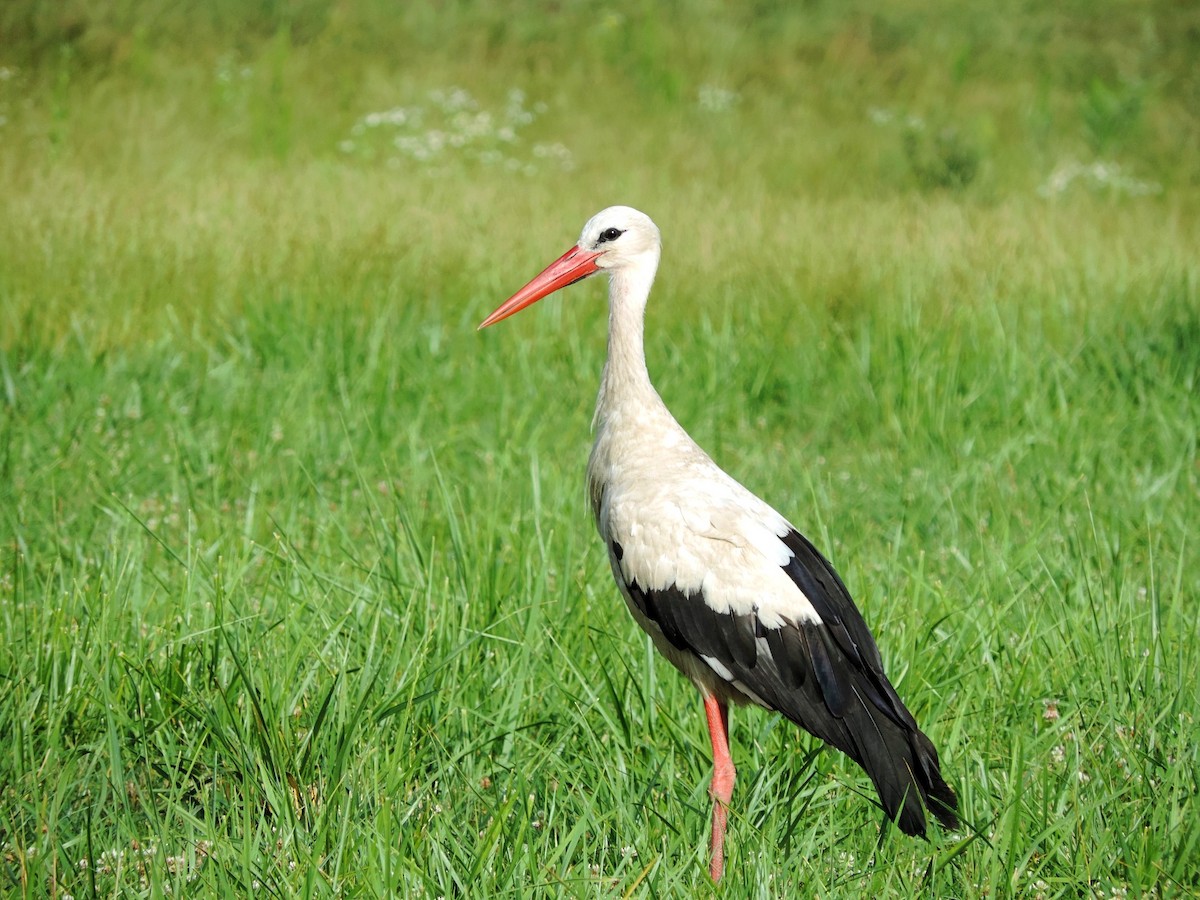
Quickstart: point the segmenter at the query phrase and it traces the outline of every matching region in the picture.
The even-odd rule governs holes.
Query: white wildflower
[[[740,95],[735,91],[709,84],[700,87],[698,94],[698,104],[701,109],[707,112],[725,112],[733,108],[740,101]]]

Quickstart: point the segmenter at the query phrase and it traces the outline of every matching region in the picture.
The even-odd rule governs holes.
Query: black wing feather
[[[906,833],[924,835],[926,806],[947,827],[957,827],[955,794],[942,777],[936,748],[919,728],[884,673],[880,654],[867,626],[836,571],[804,537],[792,529],[782,540],[794,555],[783,568],[820,616],[821,623],[785,621],[781,627],[765,627],[756,613],[721,612],[710,607],[701,596],[671,587],[647,590],[633,581],[625,584],[634,605],[659,628],[675,648],[717,660],[729,670],[737,684],[752,692],[768,706],[842,751],[862,766],[874,783],[886,812]]]

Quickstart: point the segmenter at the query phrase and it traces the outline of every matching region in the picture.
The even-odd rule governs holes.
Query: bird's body
[[[940,774],[937,753],[885,677],[879,653],[863,619],[834,569],[784,517],[721,470],[673,418],[649,380],[643,349],[643,314],[660,255],[660,233],[647,216],[627,207],[611,207],[585,224],[580,243],[494,312],[480,327],[499,321],[557,289],[601,270],[610,275],[609,347],[595,413],[596,438],[587,469],[590,502],[617,583],[633,616],[666,658],[696,685],[704,699],[714,757],[711,875],[720,879],[723,870],[725,819],[735,774],[728,748],[727,703],[752,703],[776,711],[849,755],[865,769],[878,790],[885,812],[909,834],[925,834],[925,806],[948,826],[955,825],[955,796]]]

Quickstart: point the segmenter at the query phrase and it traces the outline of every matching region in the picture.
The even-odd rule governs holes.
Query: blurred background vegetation
[[[155,331],[164,311],[156,285],[169,280],[177,315],[227,305],[241,275],[265,275],[277,286],[315,265],[386,278],[418,254],[431,275],[422,293],[502,288],[481,271],[498,246],[548,220],[548,234],[568,234],[594,209],[617,201],[645,207],[664,226],[673,257],[704,280],[751,286],[763,252],[786,256],[796,286],[849,303],[864,269],[900,262],[931,228],[947,267],[990,268],[1019,297],[1047,289],[1018,257],[1096,234],[1101,269],[1194,246],[1195,196],[1200,179],[1200,11],[1187,2],[994,4],[984,14],[969,4],[923,2],[789,4],[516,2],[177,4],[12,0],[0,9],[0,122],[5,301],[3,339],[88,320],[107,341]],[[120,308],[139,322],[115,321],[96,285],[63,283],[61,317],[29,316],[34,285],[132,265],[142,270],[124,285]],[[91,264],[64,265],[70,246],[46,255],[45,237],[58,232],[83,238]],[[512,252],[533,254],[540,236],[513,242]]]

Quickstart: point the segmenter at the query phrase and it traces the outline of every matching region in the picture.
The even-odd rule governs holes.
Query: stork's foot
[[[718,881],[722,878],[724,870],[724,841],[727,817],[727,806],[718,800],[714,800],[711,841],[710,848],[710,875],[713,881]]]

